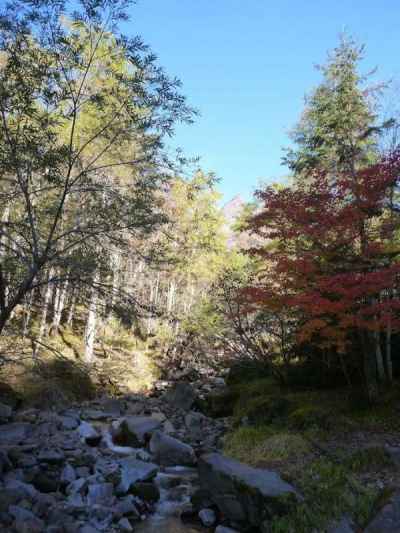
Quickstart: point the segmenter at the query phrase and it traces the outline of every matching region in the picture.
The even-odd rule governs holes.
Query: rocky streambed
[[[302,499],[301,494],[275,472],[246,466],[220,454],[221,438],[229,422],[225,419],[212,419],[196,410],[196,399],[213,390],[223,389],[224,381],[216,377],[204,383],[159,383],[157,391],[150,396],[130,395],[116,399],[105,398],[79,405],[74,405],[59,409],[30,409],[13,411],[9,406],[0,404],[0,531],[26,533],[94,533],[98,532],[183,533],[205,532],[226,533],[254,531],[269,533],[271,518],[286,513]]]

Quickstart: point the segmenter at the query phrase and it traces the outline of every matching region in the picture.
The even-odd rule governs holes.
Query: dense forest
[[[296,430],[328,429],[341,408],[383,419],[397,404],[397,380],[400,375],[400,156],[399,117],[384,106],[387,84],[374,82],[359,69],[365,50],[348,35],[340,35],[337,46],[319,69],[319,84],[311,91],[281,159],[290,172],[283,182],[261,186],[249,204],[237,198],[223,206],[216,176],[204,171],[196,157],[170,147],[176,125],[195,121],[197,113],[183,95],[180,81],[166,73],[149,47],[141,38],[121,35],[119,28],[126,19],[125,0],[82,0],[72,7],[68,2],[12,0],[0,12],[0,395],[14,392],[21,403],[84,399],[103,393],[111,395],[150,390],[156,380],[217,374],[228,375],[229,390],[204,400],[202,406],[212,416],[234,416],[234,424],[225,442],[227,453],[245,461],[252,446],[259,453],[261,440],[271,436],[266,427],[278,417],[289,417]],[[307,394],[307,406],[290,411],[295,394]],[[269,531],[296,531],[281,517]],[[302,531],[318,531],[306,512]],[[293,441],[297,454],[305,442]],[[326,492],[325,499],[336,498],[336,492]],[[317,474],[329,478],[332,471]]]

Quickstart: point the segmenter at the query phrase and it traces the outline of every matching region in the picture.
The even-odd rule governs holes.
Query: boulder
[[[196,394],[193,388],[190,384],[185,382],[176,383],[175,387],[166,394],[166,398],[168,402],[172,407],[181,409],[187,411],[189,411],[193,405],[196,399]]]
[[[114,443],[119,445],[126,446],[140,447],[146,444],[146,441],[153,433],[155,431],[161,427],[161,422],[151,417],[133,416],[125,418],[116,425],[113,426],[111,431]]]
[[[33,425],[28,423],[20,422],[15,422],[8,424],[2,424],[0,432],[0,444],[12,444],[25,443],[26,439],[33,433]]]
[[[65,459],[65,457],[63,453],[53,450],[43,450],[39,453],[38,458],[39,462],[44,463],[55,465],[59,465],[64,463]]]
[[[121,470],[121,480],[117,488],[118,494],[126,494],[137,481],[147,481],[155,477],[158,471],[158,466],[152,463],[147,463],[130,457],[120,460]]]
[[[87,501],[90,506],[98,504],[104,504],[110,505],[113,501],[113,490],[114,488],[112,483],[97,483],[89,485],[88,490]]]
[[[44,531],[45,525],[43,521],[38,518],[30,511],[24,508],[12,505],[11,504],[8,511],[15,519],[15,530],[19,533],[40,533]]]
[[[363,533],[398,533],[400,530],[400,491],[396,491],[386,503],[380,511],[365,529]]]
[[[190,411],[185,417],[185,424],[188,429],[193,436],[198,437],[202,435],[203,429],[203,424],[206,419],[206,416],[199,412]]]
[[[196,457],[192,447],[174,438],[159,431],[154,432],[149,444],[149,448],[155,459],[159,463],[164,466],[169,466],[180,465],[191,466],[196,463]]]
[[[82,421],[79,426],[78,429],[79,434],[84,442],[90,446],[97,446],[100,442],[102,438],[101,434],[99,434],[97,430],[90,424],[84,421]]]
[[[295,488],[281,479],[277,473],[269,470],[254,468],[216,453],[204,455],[199,459],[199,478],[201,487],[209,492],[211,499],[221,512],[231,520],[238,524],[260,527],[266,520],[270,520],[273,516],[286,514],[296,503],[300,497]]]

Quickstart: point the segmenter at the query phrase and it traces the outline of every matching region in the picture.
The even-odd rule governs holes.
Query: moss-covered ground
[[[399,389],[395,386],[385,395],[378,406],[366,409],[353,405],[347,390],[301,390],[281,388],[271,377],[252,379],[247,378],[241,383],[236,381],[220,398],[213,398],[209,403],[209,409],[218,411],[218,406],[223,404],[226,415],[229,405],[232,425],[224,440],[224,451],[227,455],[254,466],[274,469],[301,491],[305,500],[287,516],[278,518],[271,524],[271,533],[326,531],[329,523],[346,515],[352,519],[356,528],[363,528],[400,480],[400,473],[386,446],[400,446],[400,420],[396,406],[400,397]]]

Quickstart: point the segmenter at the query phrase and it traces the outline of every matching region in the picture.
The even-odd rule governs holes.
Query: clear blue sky
[[[168,72],[181,78],[184,92],[201,114],[194,125],[177,128],[176,142],[189,155],[199,155],[204,170],[212,170],[221,178],[220,189],[227,200],[239,193],[248,199],[260,179],[276,181],[287,172],[280,164],[282,147],[289,145],[288,130],[295,124],[303,107],[304,95],[318,83],[319,75],[312,66],[325,61],[327,50],[335,47],[338,35],[344,28],[367,47],[363,71],[378,66],[377,79],[400,78],[400,0],[139,0],[137,5],[131,9],[131,22],[125,28],[126,33],[139,33],[151,46]]]

